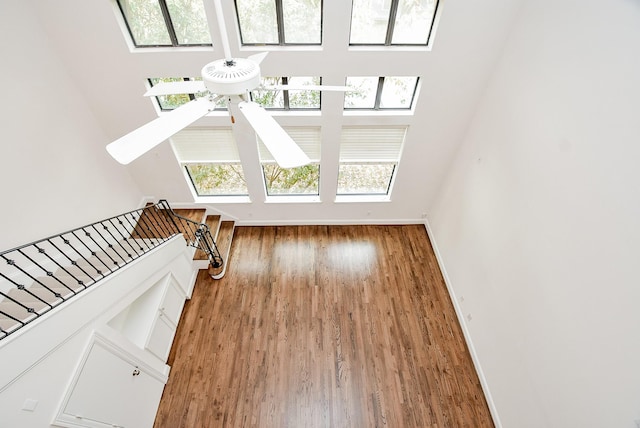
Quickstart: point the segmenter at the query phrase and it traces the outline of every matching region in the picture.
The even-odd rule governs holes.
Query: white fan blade
[[[166,82],[159,83],[150,88],[143,96],[157,96],[179,94],[193,94],[207,90],[203,81],[199,80],[192,80],[188,81]]]
[[[333,91],[344,92],[353,91],[354,89],[347,86],[341,86],[319,85],[302,85],[304,84],[293,85],[287,84],[289,85],[276,85],[263,87],[262,89],[269,90],[310,90],[329,91]]]
[[[238,106],[266,147],[279,165],[283,168],[290,168],[302,166],[311,163],[310,159],[266,110],[253,102],[240,102]]]
[[[122,164],[127,164],[134,160],[176,133],[205,115],[214,107],[208,98],[203,98],[186,103],[171,112],[156,119],[107,145],[106,148],[110,155],[117,161]]]
[[[260,64],[268,54],[268,52],[264,52],[256,54],[255,54],[248,57],[248,59],[249,59],[257,63],[258,64]]]

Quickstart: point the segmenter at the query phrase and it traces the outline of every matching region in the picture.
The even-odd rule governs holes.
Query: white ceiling
[[[316,124],[323,127],[323,162],[320,173],[326,176],[337,174],[337,143],[341,126],[353,124],[408,124],[409,130],[390,203],[364,204],[336,204],[327,184],[321,181],[321,204],[288,204],[285,216],[281,205],[275,206],[254,195],[252,204],[230,204],[220,207],[225,212],[244,221],[347,221],[368,216],[373,220],[400,220],[419,219],[428,209],[465,130],[494,65],[501,52],[521,0],[490,0],[483,2],[456,0],[441,0],[433,48],[348,48],[350,2],[343,0],[324,0],[323,46],[302,50],[291,47],[269,47],[270,54],[262,64],[262,76],[321,75],[325,84],[344,84],[344,76],[420,76],[422,83],[413,115],[344,116],[342,109],[342,93],[324,93],[321,117],[280,115],[276,118],[284,125]],[[204,64],[223,56],[212,0],[205,3],[215,48],[179,49],[131,49],[123,33],[115,0],[62,0],[57,2],[34,0],[43,27],[54,49],[75,82],[108,139],[99,143],[103,145],[158,116],[150,100],[143,97],[147,77],[197,76]],[[187,203],[193,201],[168,144],[164,143],[154,151],[126,167],[145,195],[166,198],[177,203]],[[232,0],[225,0],[223,6],[233,56],[243,57],[263,50],[259,48],[240,48]],[[228,116],[204,117],[197,125],[229,126]]]

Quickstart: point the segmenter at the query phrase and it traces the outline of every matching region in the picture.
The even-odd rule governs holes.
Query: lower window
[[[248,195],[248,191],[241,163],[196,163],[185,165],[185,168],[193,184],[195,190],[198,196],[227,196]]]
[[[354,162],[346,163],[341,162],[339,166],[337,193],[339,195],[360,195],[364,194],[371,195],[387,195],[389,192],[394,171],[397,163],[358,163]]]
[[[286,169],[280,167],[274,163],[263,163],[262,165],[266,189],[268,196],[283,195],[319,195],[319,163],[313,163],[303,166],[294,168]]]

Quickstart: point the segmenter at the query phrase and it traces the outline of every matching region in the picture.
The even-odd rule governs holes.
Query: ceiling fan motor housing
[[[231,60],[222,59],[214,61],[204,66],[201,72],[205,85],[210,92],[220,95],[240,95],[259,87],[261,82],[260,77],[260,69],[257,63],[248,59],[238,58]]]

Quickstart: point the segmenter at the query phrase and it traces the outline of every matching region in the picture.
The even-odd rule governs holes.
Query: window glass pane
[[[276,11],[275,0],[236,0],[236,5],[242,40],[242,44],[278,44],[278,37]]]
[[[284,109],[284,98],[282,90],[255,90],[251,92],[252,100],[259,104],[265,108],[277,108]],[[262,77],[261,80],[263,86],[270,86],[282,84],[282,79],[279,77]]]
[[[384,44],[385,42],[390,12],[391,0],[353,0],[352,10],[351,25],[350,44]]]
[[[178,43],[182,45],[188,45],[211,44],[211,39],[202,0],[166,0],[167,5]]]
[[[248,192],[241,163],[222,163],[220,164],[206,163],[204,164],[190,164],[186,165],[186,169],[191,179],[197,194],[200,196],[219,196],[242,195],[248,195]]]
[[[172,110],[192,100],[191,99],[188,94],[174,94],[170,95],[157,96],[156,98],[162,110]],[[151,78],[150,81],[152,86],[153,86],[161,82],[170,82],[183,81],[183,78]]]
[[[339,168],[337,194],[388,194],[392,177],[395,167],[395,163],[340,163]]]
[[[171,41],[159,4],[157,0],[118,0],[122,11],[127,22],[134,42],[137,46],[152,45],[172,45]]]
[[[303,91],[299,90],[289,90],[289,107],[292,109],[320,109],[321,100],[320,91],[312,90]],[[288,84],[293,85],[320,85],[320,77],[290,77],[288,80]]]
[[[283,0],[282,3],[283,10],[284,38],[284,43],[299,44],[321,44],[321,0]]]
[[[427,44],[429,33],[431,29],[431,25],[435,11],[437,0],[399,0],[394,29],[392,37],[392,44]]]
[[[347,77],[346,81],[346,85],[354,90],[345,93],[344,108],[353,108],[370,109],[374,108],[379,77]]]
[[[417,77],[385,77],[381,95],[380,108],[410,108],[417,83]]]
[[[319,195],[319,163],[314,163],[300,167],[287,169],[282,168],[274,163],[263,163],[263,172],[268,196],[281,195]]]

